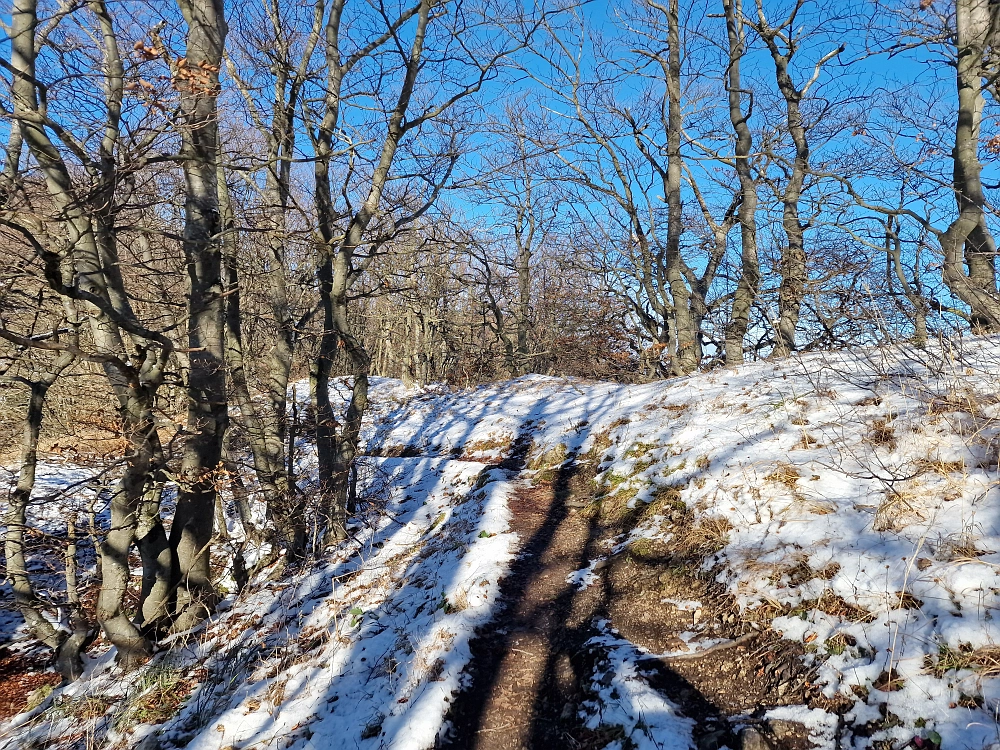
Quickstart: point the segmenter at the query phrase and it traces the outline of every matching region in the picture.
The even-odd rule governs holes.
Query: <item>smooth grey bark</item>
[[[269,304],[275,324],[275,335],[261,368],[268,399],[262,407],[251,395],[243,345],[234,213],[231,206],[223,165],[219,164],[219,194],[225,233],[227,284],[227,361],[231,382],[239,409],[239,420],[247,436],[265,503],[281,544],[292,558],[304,553],[306,537],[304,506],[290,477],[285,448],[287,431],[287,393],[294,352],[301,326],[292,315],[288,292],[287,217],[291,192],[291,165],[294,157],[296,130],[296,113],[312,56],[321,34],[324,17],[324,2],[316,3],[312,24],[297,63],[293,61],[292,39],[276,6],[266,6],[271,28],[269,56],[273,78],[273,94],[268,118],[258,110],[250,87],[243,82],[232,60],[227,60],[229,72],[245,100],[253,122],[265,140],[264,183],[260,191],[266,222],[266,240],[269,253],[265,269]]]
[[[953,156],[953,178],[958,214],[945,232],[939,235],[943,256],[943,278],[951,292],[970,308],[972,328],[978,332],[994,332],[1000,330],[1000,304],[995,275],[996,244],[987,225],[984,208],[985,200],[981,178],[982,166],[979,160],[979,140],[984,100],[983,94],[984,58],[987,48],[997,34],[988,0],[957,0],[955,41],[957,50],[956,78],[958,99]]]
[[[4,219],[6,225],[20,232],[42,261],[48,285],[66,300],[79,300],[88,320],[95,351],[77,355],[101,365],[118,400],[120,414],[129,445],[124,472],[111,498],[111,527],[101,546],[102,585],[97,599],[97,616],[110,641],[118,648],[119,660],[128,667],[149,655],[149,643],[124,612],[124,597],[131,577],[127,557],[135,537],[138,509],[158,447],[151,406],[173,348],[169,339],[142,326],[132,310],[123,283],[115,244],[113,192],[117,177],[115,155],[121,112],[123,67],[111,18],[102,0],[91,0],[86,7],[94,16],[102,43],[106,120],[96,156],[88,154],[79,144],[71,144],[74,159],[84,162],[83,199],[77,193],[78,186],[58,147],[46,132],[53,125],[40,101],[36,67],[38,18],[36,0],[15,0],[12,16],[11,52],[13,116],[24,142],[43,173],[54,220],[62,236],[69,239],[69,253],[61,255],[47,249],[16,216]],[[136,348],[136,356],[127,355],[126,340]]]
[[[752,137],[748,122],[753,110],[753,98],[744,114],[742,102],[741,63],[746,47],[743,25],[741,0],[723,0],[727,29],[729,56],[727,71],[727,89],[730,121],[736,136],[734,159],[734,167],[739,180],[741,199],[738,210],[741,245],[741,273],[735,292],[725,339],[725,356],[728,366],[744,362],[744,341],[749,325],[751,310],[758,291],[761,276],[759,264],[757,244],[756,209],[758,200],[756,183],[753,178],[751,161]]]
[[[678,0],[669,0],[668,7],[657,6],[666,16],[668,52],[666,61],[660,58],[665,80],[668,102],[666,154],[667,164],[664,186],[668,215],[665,268],[674,308],[676,347],[672,370],[677,375],[691,373],[700,365],[702,357],[700,328],[696,312],[692,310],[691,292],[685,279],[683,258],[681,257],[680,240],[684,230],[681,194],[682,168],[681,141],[683,127],[681,93],[681,60]]]
[[[894,278],[900,285],[904,296],[910,304],[909,313],[912,319],[914,327],[913,344],[920,348],[924,348],[928,342],[927,319],[931,306],[924,297],[919,272],[913,274],[913,284],[908,280],[902,261],[902,241],[899,233],[900,225],[899,217],[891,215],[886,218],[886,231],[884,245],[886,256],[886,275],[887,287],[892,291]],[[919,253],[914,266],[920,268]]]
[[[67,620],[70,630],[56,628],[43,614],[43,605],[34,591],[24,552],[24,532],[27,526],[26,512],[35,484],[38,448],[43,418],[43,409],[47,392],[60,376],[74,361],[73,353],[63,351],[34,378],[16,378],[29,388],[29,395],[22,433],[20,462],[18,480],[9,498],[9,506],[3,520],[5,526],[4,549],[7,575],[11,582],[15,603],[33,636],[56,652],[56,665],[65,680],[71,681],[81,677],[83,670],[81,654],[94,636],[80,612],[75,565],[75,517],[68,520],[68,539],[65,574],[69,615]]]
[[[794,33],[797,13],[806,0],[797,0],[793,9],[778,27],[772,27],[768,22],[762,0],[756,0],[757,21],[750,24],[764,42],[774,65],[776,82],[785,104],[787,129],[793,143],[794,153],[782,195],[782,224],[786,241],[781,253],[780,268],[781,278],[778,303],[778,318],[775,324],[774,355],[786,356],[796,349],[796,332],[804,298],[808,276],[805,242],[805,226],[800,219],[799,207],[806,178],[810,172],[810,151],[807,128],[801,112],[801,104],[811,87],[818,78],[822,65],[843,51],[842,47],[824,56],[816,65],[814,75],[803,86],[797,86],[791,77],[790,66],[798,48]]]
[[[741,194],[736,192],[721,221],[716,220],[698,184],[690,170],[686,170],[686,177],[701,211],[702,215],[712,234],[712,243],[707,249],[704,269],[700,275],[685,262],[683,268],[690,290],[689,301],[693,328],[700,334],[703,329],[703,324],[710,311],[709,302],[709,292],[728,247],[728,238],[733,226],[737,221],[737,211],[741,201]],[[740,342],[742,348],[742,336]]]
[[[434,4],[433,0],[423,0],[392,24],[386,34],[366,49],[373,49],[391,38],[402,24],[415,15],[417,20],[401,86],[369,185],[367,198],[350,217],[346,230],[341,233],[337,229],[338,216],[334,208],[330,169],[334,151],[334,138],[340,115],[342,83],[345,75],[367,50],[361,50],[346,60],[341,59],[339,36],[344,0],[335,0],[326,27],[327,57],[327,93],[322,121],[313,140],[317,150],[314,174],[317,214],[321,240],[318,249],[318,277],[323,324],[319,350],[314,367],[318,475],[326,524],[333,539],[345,539],[351,467],[357,451],[362,420],[368,404],[368,376],[371,360],[361,340],[355,337],[349,322],[348,290],[354,278],[352,263],[356,251],[364,243],[366,230],[380,204],[399,143],[409,128],[421,123],[421,118],[407,123],[405,119],[420,68],[426,31]],[[353,382],[351,397],[345,414],[339,421],[330,397],[329,382],[338,348],[342,348],[347,357]]]
[[[515,269],[518,292],[516,322],[516,349],[514,363],[517,375],[522,375],[531,371],[531,353],[529,347],[529,334],[531,326],[531,266],[533,252],[531,240],[520,245],[515,261]]]
[[[187,25],[185,67],[173,63],[172,72],[180,97],[181,131],[181,157],[185,181],[184,228],[183,245],[188,271],[188,315],[187,338],[189,352],[187,436],[182,459],[177,506],[170,533],[170,545],[175,552],[176,618],[172,628],[178,631],[189,629],[209,614],[218,599],[211,580],[210,552],[217,492],[217,475],[228,418],[225,372],[225,310],[217,165],[219,72],[227,30],[222,0],[177,0]]]

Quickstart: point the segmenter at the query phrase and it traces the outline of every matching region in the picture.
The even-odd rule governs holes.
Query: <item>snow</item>
[[[939,732],[945,748],[984,747],[996,742],[1000,680],[970,659],[956,668],[937,670],[938,659],[1000,646],[1000,516],[997,512],[1000,444],[1000,339],[979,338],[918,350],[903,347],[811,354],[637,386],[538,376],[462,390],[436,386],[409,392],[396,382],[375,378],[363,439],[372,463],[392,477],[392,498],[359,529],[355,540],[303,576],[233,601],[185,648],[183,659],[233,673],[232,689],[215,694],[204,684],[160,735],[178,746],[216,748],[230,744],[303,748],[333,746],[431,748],[453,695],[462,688],[473,630],[489,620],[518,539],[510,532],[507,499],[520,479],[494,465],[518,441],[531,441],[531,455],[577,456],[595,450],[602,470],[633,503],[650,502],[658,488],[673,487],[696,520],[722,519],[731,527],[721,547],[703,563],[745,611],[768,605],[779,611],[770,626],[817,659],[823,693],[856,701],[844,721],[857,726],[873,721],[870,736],[845,735],[840,746],[860,748],[882,739],[899,745],[922,732]],[[598,645],[608,654],[585,719],[622,726],[637,747],[689,747],[691,724],[645,682],[636,666],[642,652],[608,630]],[[122,677],[103,660],[89,672],[89,682],[65,690],[123,694]],[[801,707],[767,715],[806,723],[822,745],[836,729],[826,716]],[[667,539],[658,516],[611,545],[615,555],[644,538]],[[600,558],[570,577],[578,587],[595,583]],[[239,653],[254,654],[254,669],[227,665]],[[416,458],[386,458],[403,445],[421,454]],[[893,691],[875,688],[885,672],[896,678]],[[677,600],[662,604],[696,612],[699,603]],[[302,475],[308,475],[313,456],[304,445]]]
[[[608,558],[602,557],[590,561],[588,567],[574,571],[567,577],[566,582],[571,584],[578,590],[585,589],[599,582],[599,578],[597,574],[602,563],[606,563]]]
[[[836,735],[839,718],[820,709],[810,709],[805,706],[784,706],[768,710],[765,714],[765,718],[772,720],[778,720],[797,723],[803,725],[809,732],[809,739],[814,743],[816,747],[825,750],[834,750],[837,746]]]
[[[650,686],[636,664],[645,655],[631,643],[614,632],[605,620],[596,624],[604,633],[591,639],[589,645],[600,649],[604,657],[597,667],[592,684],[593,698],[583,703],[587,726],[593,730],[601,726],[622,726],[625,736],[637,750],[688,750],[693,747],[691,736],[694,722],[680,715],[676,706]],[[624,746],[617,740],[618,749]],[[614,743],[607,748],[617,747]]]

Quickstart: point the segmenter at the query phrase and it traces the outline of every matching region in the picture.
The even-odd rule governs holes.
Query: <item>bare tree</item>
[[[40,24],[35,0],[16,0],[13,15],[10,70],[13,109],[7,114],[45,179],[47,212],[43,221],[24,211],[4,213],[3,223],[20,234],[41,261],[47,283],[60,296],[80,303],[94,345],[87,358],[101,363],[119,403],[121,416],[130,445],[125,471],[111,499],[112,525],[102,547],[102,584],[97,605],[97,617],[126,664],[149,653],[148,641],[124,612],[123,603],[130,576],[128,553],[135,538],[149,477],[162,456],[153,413],[153,401],[175,345],[168,337],[143,325],[134,312],[123,282],[114,227],[118,173],[115,155],[121,131],[124,67],[113,22],[103,1],[89,2],[87,8],[101,35],[102,93],[97,96],[101,109],[93,131],[100,134],[95,145],[76,139],[77,128],[54,118],[36,61],[61,17],[46,25]],[[158,520],[147,524],[145,554],[158,557],[165,541]],[[18,165],[19,143],[8,152],[8,164]]]
[[[723,0],[726,24],[729,58],[726,72],[729,116],[736,137],[733,163],[740,184],[740,200],[738,212],[741,244],[741,275],[734,294],[729,324],[726,331],[725,352],[727,364],[740,364],[743,360],[744,338],[748,330],[753,303],[758,291],[761,276],[757,248],[756,210],[757,206],[757,184],[752,173],[752,135],[748,121],[753,112],[753,93],[742,89],[741,65],[746,49],[746,43],[741,0]],[[743,110],[744,95],[749,99],[747,110]]]
[[[775,355],[784,356],[796,349],[796,333],[808,276],[804,229],[799,207],[806,179],[810,172],[809,124],[803,116],[802,103],[821,74],[822,66],[844,51],[843,46],[829,52],[816,62],[811,77],[799,85],[793,79],[792,61],[801,46],[803,31],[797,23],[797,17],[808,0],[797,0],[787,15],[772,26],[768,19],[762,0],[756,0],[756,19],[747,19],[746,23],[753,28],[765,44],[774,64],[775,80],[785,103],[787,131],[793,143],[794,151],[782,192],[783,215],[782,224],[786,242],[781,253],[781,283],[778,302],[778,318],[775,324]]]

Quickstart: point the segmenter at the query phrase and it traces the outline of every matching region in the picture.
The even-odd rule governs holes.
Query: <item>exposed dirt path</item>
[[[468,671],[473,685],[458,697],[449,716],[453,729],[440,745],[444,748],[475,748],[479,750],[512,750],[516,748],[602,747],[608,743],[583,726],[577,716],[591,670],[585,644],[595,633],[590,622],[601,607],[599,587],[578,591],[565,580],[572,572],[586,566],[593,525],[569,508],[573,476],[564,471],[551,486],[523,486],[512,501],[513,527],[523,542],[518,556],[500,590],[505,609],[473,643],[473,659]]]
[[[708,585],[678,562],[675,550],[663,549],[650,556],[628,554],[613,558],[599,573],[600,583],[580,590],[566,579],[608,550],[599,543],[629,528],[620,521],[609,524],[597,513],[580,511],[594,502],[593,471],[573,462],[559,469],[550,482],[523,482],[511,503],[512,525],[523,543],[501,590],[501,612],[473,641],[468,688],[456,698],[448,717],[450,729],[437,746],[443,750],[554,750],[558,748],[597,750],[620,738],[620,727],[587,728],[579,715],[583,701],[591,695],[595,664],[601,660],[600,647],[587,643],[598,633],[594,622],[607,618],[627,639],[657,654],[686,648],[680,634],[693,629],[692,613],[663,603],[665,597],[697,598],[708,593]],[[728,718],[744,716],[742,723],[752,725],[766,707],[807,702],[811,688],[799,657],[772,634],[756,632],[725,609],[706,606],[699,628],[712,636],[735,639],[696,658],[675,661],[652,658],[641,662],[645,680],[696,721],[694,738],[699,750],[741,746]],[[790,736],[778,742],[762,720],[759,727],[775,748],[806,748],[804,737]],[[515,472],[523,469],[523,455],[507,462],[506,468]]]

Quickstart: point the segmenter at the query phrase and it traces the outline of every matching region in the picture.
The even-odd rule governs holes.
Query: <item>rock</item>
[[[610,559],[605,558],[597,561],[592,564],[591,570],[595,572],[606,569],[606,568],[610,567],[611,563]]]
[[[135,745],[135,750],[159,750],[159,742],[155,732],[148,735]]]
[[[740,733],[739,737],[741,750],[772,750],[771,745],[760,731],[754,727],[745,727]]]
[[[811,738],[810,730],[804,724],[795,721],[772,718],[768,720],[766,729],[774,747],[778,750],[815,750],[817,745]]]
[[[696,741],[698,750],[718,750],[724,746],[727,733],[723,728],[707,731],[699,736]],[[762,747],[760,750],[764,750]]]
[[[808,729],[802,723],[787,720],[777,719],[771,719],[767,722],[771,732],[778,741],[785,741],[810,735]]]

